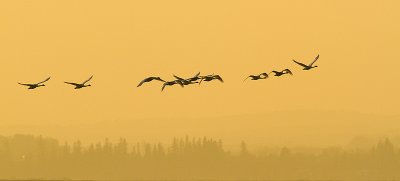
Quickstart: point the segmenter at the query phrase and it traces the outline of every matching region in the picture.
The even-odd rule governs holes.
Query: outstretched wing
[[[144,80],[140,82],[137,86],[138,87],[142,86],[143,82],[144,83],[146,82]]]
[[[194,77],[199,77],[200,73],[199,71]]]
[[[315,58],[313,62],[308,65],[311,66],[319,59],[319,53]]]
[[[163,91],[167,85],[165,82],[162,87],[161,91]]]
[[[264,76],[266,78],[270,77],[268,75],[268,73],[264,73],[266,72],[262,73],[258,76]]]
[[[32,86],[32,84],[28,84],[20,83],[18,81],[18,84],[26,86]]]
[[[79,86],[80,84],[68,82],[64,82],[64,83],[76,86]]]
[[[308,66],[302,63],[296,61],[296,60],[292,60],[299,65],[304,67],[308,67]]]
[[[157,80],[163,82],[167,82],[159,77],[156,78],[153,80]]]
[[[222,78],[218,75],[215,75],[214,78],[219,80],[219,81],[223,83],[224,82]]]
[[[293,73],[288,69],[283,70],[287,73],[291,75],[293,75]]]
[[[176,79],[180,80],[184,80],[184,79],[175,75],[173,75]]]
[[[41,84],[47,82],[49,80],[50,80],[51,77],[48,77],[48,78],[43,81],[42,81],[36,84]]]
[[[150,81],[148,80],[152,78],[150,77],[148,78],[146,78],[139,83],[137,87],[139,87],[143,85],[144,83]]]
[[[83,82],[82,84],[85,84],[90,81],[93,77],[93,74],[89,79]]]

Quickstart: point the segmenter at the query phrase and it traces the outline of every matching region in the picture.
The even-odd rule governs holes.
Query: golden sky
[[[263,115],[278,111],[344,111],[383,115],[400,115],[399,75],[400,56],[398,52],[400,39],[400,2],[395,0],[372,1],[366,0],[337,0],[333,1],[311,0],[241,0],[215,0],[192,1],[183,0],[115,1],[88,0],[32,1],[5,0],[0,2],[0,78],[2,91],[0,98],[2,131],[35,133],[55,135],[60,132],[84,137],[90,125],[109,124],[117,120],[129,121],[128,127],[132,127],[132,131],[142,129],[136,125],[141,120],[154,119],[164,123],[170,119],[204,118],[204,125],[212,127],[215,122],[229,130],[229,116],[240,115]],[[195,85],[184,88],[170,87],[160,93],[161,83],[155,82],[136,89],[137,84],[146,76],[158,76],[171,81],[173,73],[188,78],[199,71],[206,74],[218,73],[225,79],[225,83],[212,82],[199,86]],[[284,68],[293,69],[294,76],[273,77],[267,80],[242,82],[247,75]],[[295,59],[305,63],[311,62],[317,54],[321,54],[316,69],[304,71],[290,60]],[[92,87],[76,91],[63,81],[81,82],[86,79],[93,74]],[[20,86],[16,82],[37,82],[52,76],[46,87],[30,90]],[[33,131],[31,124],[41,128],[56,124],[58,129],[51,131]],[[62,130],[70,125],[88,125],[85,129],[69,132]],[[191,123],[178,125],[183,129],[189,128]],[[175,132],[169,132],[158,136],[174,136]],[[96,133],[107,132],[105,126]],[[120,135],[129,135],[128,130]],[[149,132],[155,131],[146,126]],[[269,126],[261,124],[254,127]]]

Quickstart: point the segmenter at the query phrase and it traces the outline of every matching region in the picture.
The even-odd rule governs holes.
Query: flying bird
[[[266,73],[262,73],[258,75],[251,75],[245,78],[247,79],[243,80],[245,81],[249,78],[251,78],[251,80],[268,79],[266,78],[268,78],[268,74]]]
[[[18,84],[26,86],[28,86],[28,89],[35,89],[42,86],[46,86],[42,83],[44,83],[50,80],[51,77],[48,77],[48,78],[43,81],[42,81],[38,83],[33,84],[29,84],[19,83],[18,81]]]
[[[313,62],[312,62],[308,65],[306,65],[302,63],[298,62],[295,60],[293,60],[294,62],[303,67],[303,70],[310,70],[310,69],[318,67],[319,66],[313,66],[313,65],[319,58],[319,53],[315,58]]]
[[[199,83],[200,82],[194,81],[189,80],[191,79],[183,79],[179,77],[174,75],[175,78],[177,78],[176,82],[177,81],[178,81],[182,83],[183,85],[187,85]]]
[[[204,81],[208,82],[214,80],[218,80],[223,83],[224,82],[221,76],[220,75],[216,75],[212,74],[213,75],[202,76],[200,81],[199,83],[200,85],[202,81]]]
[[[293,75],[291,71],[289,69],[285,69],[281,71],[275,71],[275,70],[270,73],[275,73],[274,77],[275,76],[281,76],[285,74],[288,74]]]
[[[196,81],[200,79],[201,79],[200,74],[200,73],[199,71],[196,75],[191,78],[187,79],[191,81]]]
[[[90,84],[86,85],[86,83],[90,81],[93,77],[93,74],[91,77],[82,83],[78,84],[80,83],[63,82],[67,84],[74,85],[75,87],[75,89],[81,89],[82,88],[92,86]]]
[[[172,86],[176,84],[178,84],[182,87],[184,87],[184,84],[179,80],[175,80],[173,81],[165,82],[162,87],[161,91],[163,91],[164,90],[166,86]]]
[[[202,78],[198,77],[200,76],[200,72],[199,71],[196,75],[190,78],[186,79],[180,77],[175,75],[173,75],[177,80],[181,81],[183,85],[187,85],[199,83],[199,82],[196,81]]]
[[[165,81],[159,77],[149,77],[147,78],[146,78],[139,83],[137,87],[139,87],[143,85],[144,83],[154,81],[152,80],[157,80],[163,82],[167,82]]]

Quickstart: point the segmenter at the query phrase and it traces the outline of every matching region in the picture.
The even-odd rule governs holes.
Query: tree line
[[[244,141],[239,146],[240,152],[235,154],[224,149],[223,141],[210,138],[174,138],[171,143],[167,145],[159,143],[144,143],[130,144],[123,138],[114,143],[106,139],[104,141],[87,145],[83,145],[80,141],[61,143],[55,139],[41,136],[25,135],[16,135],[12,136],[0,136],[0,179],[146,179],[160,179],[164,180],[181,179],[277,179],[400,179],[400,150],[393,145],[389,139],[382,140],[369,150],[347,150],[337,147],[324,149],[319,153],[293,153],[290,148],[283,147],[278,154],[254,154],[249,152]]]

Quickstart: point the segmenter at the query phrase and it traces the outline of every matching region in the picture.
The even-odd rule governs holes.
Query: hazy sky
[[[399,75],[400,56],[398,52],[400,39],[400,2],[395,0],[374,1],[364,0],[338,0],[332,1],[310,0],[243,1],[229,0],[178,1],[174,0],[124,1],[78,0],[18,1],[0,1],[0,77],[1,85],[0,104],[1,110],[0,119],[3,130],[29,132],[29,125],[57,125],[61,130],[72,124],[94,125],[119,120],[128,120],[133,130],[138,129],[135,120],[157,119],[161,122],[174,118],[181,119],[186,118],[207,117],[203,124],[211,126],[216,120],[229,125],[229,120],[217,120],[219,116],[254,114],[264,114],[277,111],[322,110],[359,112],[369,114],[400,115]],[[173,73],[187,78],[199,72],[206,74],[218,73],[225,79],[226,83],[213,82],[185,87],[169,87],[161,93],[161,83],[155,82],[136,89],[137,83],[147,76],[158,76],[171,81]],[[286,68],[293,69],[294,76],[273,77],[267,80],[242,83],[246,75]],[[304,71],[290,60],[295,59],[308,64],[319,53],[321,59],[316,63],[319,67],[310,71]],[[16,82],[37,82],[52,76],[46,87],[30,91]],[[92,86],[78,91],[63,81],[81,82],[93,74]],[[75,135],[84,135],[83,131],[76,131]],[[172,132],[161,136],[172,136]],[[183,127],[191,125],[189,121]]]

